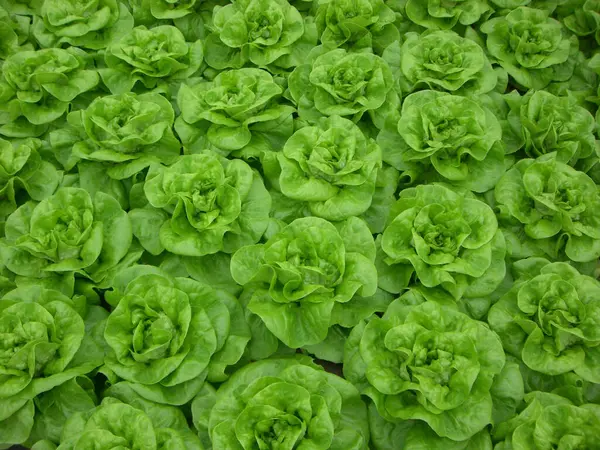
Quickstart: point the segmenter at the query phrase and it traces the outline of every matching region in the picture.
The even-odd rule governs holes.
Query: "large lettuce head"
[[[447,188],[439,185],[423,185],[403,191],[396,205],[392,207],[391,221],[383,233],[381,241],[381,251],[378,258],[379,286],[392,293],[399,293],[409,285],[416,283],[427,296],[441,291],[451,295],[455,300],[465,299],[489,296],[503,279],[505,271],[504,257],[505,244],[494,213],[488,205],[479,200],[458,194]]]
[[[133,266],[119,274],[115,281],[113,290],[107,294],[108,301],[115,306],[107,320],[104,336],[110,349],[105,361],[106,367],[120,379],[127,381],[132,390],[147,399],[164,404],[183,405],[198,393],[207,379],[212,382],[220,382],[227,379],[226,368],[238,362],[250,337],[248,328],[244,320],[242,308],[234,297],[188,278],[173,278],[153,266]]]
[[[34,16],[33,28],[32,32],[41,47],[45,48],[62,46],[64,44],[96,50],[106,47],[108,43],[130,30],[133,26],[133,18],[124,3],[117,0],[46,0],[41,3],[39,15]]]
[[[27,202],[8,217],[6,224],[6,236],[2,243],[2,254],[7,268],[18,275],[39,278],[51,274],[77,273],[96,282],[108,281],[118,264],[126,261],[133,238],[131,225],[127,214],[113,197],[99,192],[92,198],[85,189],[65,187],[59,189],[56,193],[38,203],[33,201]]]
[[[329,327],[335,323],[334,319],[343,317],[357,306],[351,301],[356,294],[363,297],[374,295],[377,287],[376,272],[374,262],[375,250],[372,236],[365,222],[357,218],[352,218],[335,226],[322,218],[310,217],[295,220],[272,237],[264,244],[243,247],[233,255],[231,262],[231,273],[237,283],[256,289],[247,306],[250,311],[259,316],[269,330],[288,346],[293,348],[320,343],[326,337]]]
[[[493,435],[494,440],[499,442],[496,448],[509,449],[545,450],[550,448],[580,450],[596,449],[600,438],[600,407],[596,404],[584,404],[580,406],[575,405],[567,399],[560,396],[544,392],[537,391],[526,395],[522,411],[513,418],[498,425],[495,429]]]
[[[370,115],[375,124],[379,127],[383,126],[386,112],[390,113],[399,104],[398,95],[395,90],[393,77],[389,66],[382,58],[371,53],[350,53],[343,49],[337,49],[320,55],[310,64],[305,64],[296,68],[289,78],[289,88],[291,96],[297,105],[300,118],[309,121],[316,122],[320,117],[336,115],[348,118],[356,122],[366,113]]]
[[[504,171],[504,148],[502,142],[502,128],[498,120],[489,109],[466,97],[428,90],[410,94],[403,102],[401,116],[397,124],[397,132],[387,129],[382,130],[377,139],[383,150],[384,160],[400,170],[415,174],[415,176],[427,176],[427,169],[432,166],[437,173],[437,178],[476,192],[486,192],[494,186]]]
[[[35,126],[48,124],[59,118],[68,111],[69,105],[77,96],[94,88],[99,83],[99,76],[95,71],[88,68],[89,58],[82,49],[74,48],[66,50],[55,48],[19,52],[9,57],[2,66],[2,77],[0,84],[0,124],[5,126],[2,134],[13,136],[32,136],[40,134]]]
[[[117,179],[124,179],[136,174],[153,163],[173,163],[180,154],[181,145],[175,137],[172,129],[175,115],[173,108],[165,97],[156,93],[136,94],[127,92],[123,94],[98,97],[85,109],[72,112],[68,117],[69,124],[80,133],[82,139],[74,143],[72,151],[74,157],[96,162],[101,162],[107,165],[107,172],[110,177]]]
[[[481,26],[481,31],[487,35],[487,50],[517,83],[526,88],[542,89],[552,81],[564,81],[569,79],[573,73],[578,45],[577,38],[570,33],[556,20],[548,17],[548,11],[526,7],[520,7],[509,12],[506,16],[493,18]]]
[[[144,26],[138,26],[118,40],[113,42],[105,51],[104,56],[106,68],[101,68],[99,72],[105,84],[113,94],[119,94],[131,91],[139,81],[147,90],[159,87],[163,89],[168,88],[168,83],[177,80],[184,80],[199,70],[203,60],[203,53],[202,42],[187,43],[182,33],[178,28],[168,25],[163,25],[148,29]]]
[[[212,67],[219,70],[227,68],[240,68],[249,62],[259,67],[265,67],[271,64],[280,65],[289,67],[292,60],[301,60],[295,54],[295,48],[305,33],[305,26],[304,21],[299,11],[285,0],[242,0],[223,6],[217,6],[214,11],[212,25],[214,29],[206,39],[206,61]],[[316,35],[312,40],[316,46]]]
[[[147,250],[154,254],[160,253],[165,249],[175,254],[191,256],[203,256],[221,251],[232,253],[245,245],[256,244],[268,226],[271,199],[259,174],[242,160],[228,160],[211,153],[183,156],[172,166],[155,165],[150,168],[144,186],[144,191],[149,204],[146,208],[135,209],[130,212],[135,234]]]
[[[226,151],[239,150],[249,144],[252,139],[266,130],[279,127],[287,120],[291,121],[292,107],[281,103],[283,90],[268,71],[245,67],[244,69],[224,71],[215,77],[213,81],[204,81],[191,87],[185,84],[180,87],[177,101],[181,114],[176,123],[176,129],[185,146],[193,150],[201,150],[210,145]]]
[[[441,90],[459,94],[481,94],[493,90],[497,82],[497,76],[488,58],[481,47],[470,39],[464,38],[452,31],[434,31],[427,33],[407,33],[401,47],[395,45],[388,48],[383,56],[391,65],[399,65],[398,79],[404,93],[425,88]],[[396,50],[400,52],[399,63],[396,52],[391,50]]]
[[[359,127],[349,120],[336,116],[322,119],[318,125],[301,128],[287,141],[279,158],[281,169],[279,184],[284,195],[296,201],[307,202],[313,215],[335,221],[362,214],[370,207],[375,189],[378,168],[381,168],[381,151],[374,141],[365,137]]]
[[[522,360],[527,367],[534,371],[555,376],[573,371],[584,380],[596,383],[600,382],[600,285],[597,280],[581,274],[569,264],[561,262],[551,263],[541,258],[529,258],[515,263],[516,268],[521,275],[511,290],[502,297],[489,311],[488,321],[493,330],[499,334],[507,351]]]
[[[540,255],[547,255],[553,258],[568,258],[577,262],[588,262],[600,257],[600,194],[597,186],[588,175],[558,161],[555,153],[537,158],[521,160],[502,177],[495,188],[495,197],[499,211],[503,230],[511,244],[511,254],[516,258]]]
[[[77,377],[89,373],[102,364],[104,356],[102,349],[90,338],[89,332],[95,322],[89,318],[85,298],[78,296],[70,298],[57,291],[45,289],[39,286],[27,286],[18,288],[6,294],[0,301],[0,406],[0,446],[24,443],[30,436],[44,405],[44,394],[68,383]],[[99,308],[100,312],[96,318],[96,322],[104,317],[104,311]]]
[[[216,402],[210,414],[208,429],[214,448],[225,450],[277,448],[281,449],[308,448],[316,450],[337,449],[342,450],[364,450],[368,449],[369,435],[366,408],[356,388],[338,376],[324,371],[306,356],[286,359],[271,359],[252,363],[236,372],[216,393]]]
[[[469,439],[489,424],[492,418],[492,398],[490,391],[494,379],[501,371],[506,360],[500,339],[486,325],[450,308],[443,307],[435,302],[427,302],[416,305],[403,305],[400,299],[392,303],[382,318],[376,317],[354,328],[346,343],[344,365],[344,373],[347,379],[357,385],[362,393],[371,398],[381,416],[392,423],[407,420],[425,421],[439,436],[458,441]]]

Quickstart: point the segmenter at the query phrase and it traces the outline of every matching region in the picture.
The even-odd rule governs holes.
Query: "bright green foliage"
[[[69,103],[81,94],[90,90],[98,84],[100,78],[96,72],[87,68],[88,56],[83,50],[76,48],[65,50],[55,48],[35,51],[26,51],[17,53],[9,57],[2,66],[2,77],[0,81],[0,134],[12,137],[21,137],[38,136],[46,130],[44,126],[60,118],[68,109]]]
[[[17,447],[37,450],[600,450],[600,197],[600,0],[0,0],[0,450]]]
[[[580,449],[596,449],[600,438],[600,407],[596,404],[574,405],[568,400],[559,396],[543,392],[532,392],[526,396],[526,407],[515,417],[499,426],[494,432],[494,439],[501,441],[495,448],[499,450],[521,449],[526,450],[539,450],[551,448]]]
[[[298,66],[289,77],[289,93],[297,106],[300,119],[315,123],[322,116],[340,115],[356,122],[367,112],[378,129],[382,127],[387,114],[392,114],[399,101],[390,68],[383,59],[371,53],[350,53],[343,49],[336,49],[316,57],[312,63]]]
[[[218,389],[208,425],[208,430],[215,449],[230,450],[257,448],[308,448],[318,450],[367,450],[369,436],[366,408],[356,388],[338,376],[328,373],[305,357],[284,359],[273,359],[253,363],[236,372],[230,379]]]
[[[573,371],[584,380],[600,383],[600,288],[600,284],[597,280],[581,274],[569,264],[560,262],[551,263],[543,258],[531,258],[515,262],[514,266],[520,275],[511,289],[490,310],[488,320],[491,327],[501,337],[506,351],[522,360],[527,367],[534,371],[552,375],[559,375]]]
[[[408,286],[416,282],[426,297],[450,296],[457,301],[463,298],[468,305],[469,299],[489,296],[498,286],[504,277],[505,269],[504,261],[505,243],[491,208],[477,199],[459,195],[440,185],[423,185],[402,191],[399,201],[391,208],[390,222],[382,235],[378,260],[379,287],[393,293],[399,293]]]
[[[96,50],[104,48],[109,42],[130,30],[133,26],[133,18],[125,5],[117,0],[44,0],[41,4],[39,15],[34,17],[32,32],[42,48],[56,47],[66,44]]]
[[[286,143],[278,159],[281,169],[281,173],[278,180],[282,193],[287,197],[294,200],[307,203],[312,214],[329,220],[338,221],[363,214],[370,206],[375,189],[378,168],[381,168],[381,152],[374,140],[366,138],[361,131],[352,121],[337,116],[321,119],[318,126],[308,126],[297,131]]]
[[[495,198],[499,209],[502,228],[509,243],[509,253],[515,258],[524,258],[529,256],[544,255],[555,259],[566,257],[577,262],[588,262],[600,257],[600,192],[591,178],[563,163],[557,161],[556,153],[552,153],[535,159],[524,159],[520,161],[503,176],[495,187]]]
[[[271,64],[283,67],[291,67],[299,64],[306,52],[302,44],[310,50],[316,43],[316,35],[313,24],[305,24],[300,12],[285,0],[239,0],[224,6],[216,6],[213,15],[212,31],[208,36],[206,42],[206,61],[211,67],[221,70],[228,68],[241,68],[249,62],[259,67],[265,67]],[[302,42],[305,38],[309,42]]]
[[[0,348],[0,446],[25,443],[36,423],[45,420],[43,396],[78,377],[88,373],[103,363],[104,354],[101,347],[86,333],[107,314],[100,308],[86,306],[85,298],[78,296],[70,298],[54,290],[48,290],[38,286],[30,286],[16,289],[6,294],[0,301],[0,334],[2,338]],[[62,426],[60,416],[53,415],[58,427]],[[55,431],[46,437],[57,436]]]
[[[39,201],[52,195],[56,189],[60,180],[60,175],[53,165],[42,159],[38,151],[42,144],[39,140],[30,138],[12,141],[8,141],[0,138],[0,187],[0,219],[3,223],[7,216],[16,210],[18,200],[22,198],[24,190],[26,197]]]
[[[360,307],[364,297],[373,296],[377,287],[377,275],[374,263],[375,249],[373,239],[365,223],[360,219],[352,218],[335,226],[326,220],[312,217],[295,220],[269,239],[266,243],[243,247],[233,255],[231,262],[232,276],[237,283],[253,288],[254,292],[247,306],[250,311],[260,317],[267,329],[288,346],[293,347],[316,344],[324,340],[330,327]]]
[[[423,27],[431,29],[449,29],[458,24],[465,25],[470,25],[480,20],[485,14],[490,12],[490,8],[485,0],[461,0],[449,2],[445,2],[437,0],[407,0],[405,6],[406,14],[411,21]]]
[[[394,70],[394,74],[403,92],[408,93],[416,90],[431,89],[466,95],[486,93],[494,89],[497,82],[497,76],[488,58],[481,47],[471,40],[462,37],[451,31],[434,31],[421,34],[414,33],[406,33],[402,45],[393,45],[387,48],[383,56]]]
[[[372,400],[381,416],[388,421],[418,420],[426,422],[439,436],[458,441],[470,439],[492,421],[492,396],[490,392],[494,379],[501,371],[504,365],[504,354],[499,337],[482,323],[452,309],[441,306],[434,302],[427,302],[417,305],[405,305],[397,299],[388,309],[382,318],[376,317],[355,327],[346,343],[344,365],[344,375]]]
[[[133,176],[153,163],[162,163],[169,164],[176,161],[180,153],[181,145],[176,138],[172,129],[175,115],[172,107],[166,98],[156,93],[147,93],[139,95],[127,92],[123,94],[98,97],[85,109],[71,112],[68,116],[68,122],[71,128],[57,130],[50,135],[50,141],[56,149],[57,157],[68,170],[80,159],[103,163],[107,174],[112,178],[121,180]]]
[[[573,35],[558,21],[548,17],[547,11],[525,7],[518,7],[504,17],[493,18],[481,26],[481,31],[487,35],[486,43],[488,51],[518,84],[526,88],[542,89],[552,81],[564,81],[569,79],[573,73],[575,62],[574,56],[579,48],[577,38]]]
[[[594,133],[595,123],[593,115],[586,109],[578,105],[575,99],[567,97],[558,97],[545,91],[531,92],[521,98],[520,102],[513,105],[514,110],[512,120],[517,122],[522,130],[522,134],[525,145],[524,149],[527,155],[532,158],[549,153],[556,152],[557,161],[571,165],[575,165],[580,160],[592,160],[591,167],[597,161],[600,150],[596,150],[596,145]]]
[[[187,43],[182,33],[175,26],[160,26],[149,30],[144,26],[139,26],[108,47],[104,55],[106,67],[98,70],[104,83],[114,95],[130,92],[139,81],[145,89],[164,88],[176,80],[184,80],[198,71],[203,61],[203,51],[202,42]]]
[[[191,256],[203,256],[221,251],[232,253],[245,245],[256,244],[267,228],[271,201],[260,176],[241,160],[227,160],[214,154],[184,155],[172,166],[154,165],[149,169],[143,189],[149,204],[145,208],[133,209],[130,214],[135,235],[150,253],[159,254],[165,249],[175,254]]]
[[[163,405],[157,405],[139,398],[126,386],[118,383],[109,389],[105,398],[100,405],[87,411],[77,413],[70,417],[65,426],[57,450],[89,450],[132,449],[157,450],[161,449],[178,450],[203,450],[201,443],[188,427],[183,413],[176,408]]]
[[[31,201],[27,202],[7,218],[5,229],[5,237],[1,243],[1,253],[7,268],[16,274],[27,277],[40,278],[51,273],[57,274],[76,273],[97,282],[108,281],[121,264],[131,263],[130,258],[135,258],[135,252],[128,254],[132,239],[131,224],[127,215],[114,198],[99,191],[93,199],[84,189],[64,187],[58,190],[54,195],[39,202]]]
[[[281,131],[277,128],[290,128],[290,135],[293,107],[280,103],[283,89],[266,70],[246,68],[221,72],[212,82],[202,81],[192,86],[183,84],[180,88],[177,101],[181,114],[176,123],[176,130],[187,149],[191,151],[200,151],[210,145],[225,151],[239,150],[251,143],[252,138],[262,137],[266,139],[277,139]]]
[[[234,297],[188,278],[174,278],[151,266],[135,266],[119,273],[113,284],[113,291],[107,293],[107,299],[115,308],[108,317],[104,336],[110,349],[105,360],[106,367],[120,379],[127,381],[132,390],[147,399],[164,404],[183,405],[199,392],[205,381],[220,382],[227,378],[226,368],[238,362],[250,337],[249,330],[243,319],[242,307]]]
[[[427,90],[414,93],[405,98],[402,108],[401,116],[397,123],[397,132],[389,126],[380,132],[377,140],[383,151],[384,161],[415,178],[424,177],[434,170],[438,173],[434,178],[477,192],[485,192],[492,188],[504,173],[504,154],[501,125],[491,111],[468,98],[435,91]]]
[[[396,16],[393,10],[382,0],[319,0],[315,15],[315,19],[321,43],[327,48],[332,49],[339,47],[348,48],[362,48],[371,49],[379,54],[391,43],[399,39],[399,33],[394,24]]]

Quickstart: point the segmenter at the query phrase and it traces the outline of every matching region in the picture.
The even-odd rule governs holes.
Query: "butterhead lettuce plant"
[[[217,5],[213,13],[212,24],[213,29],[206,39],[206,61],[211,67],[221,70],[228,68],[241,68],[248,63],[261,67],[266,67],[272,64],[287,67],[298,65],[301,60],[303,52],[302,39],[307,37],[309,49],[316,44],[316,31],[313,23],[308,22],[305,26],[305,21],[299,11],[286,0],[240,0],[223,6]]]
[[[203,150],[210,145],[226,152],[242,149],[250,143],[253,137],[262,137],[269,141],[276,141],[279,137],[282,127],[284,136],[287,129],[291,133],[293,107],[281,103],[283,90],[270,73],[264,70],[249,68],[221,72],[211,81],[202,81],[192,86],[183,84],[180,89],[177,100],[182,115],[177,119],[175,127],[180,138],[188,150],[194,152]]]
[[[523,159],[506,172],[495,187],[495,198],[503,231],[509,242],[509,253],[515,258],[546,255],[553,258],[567,258],[577,262],[588,262],[600,257],[600,194],[597,186],[589,176],[559,161],[555,152],[535,159]]]
[[[529,369],[549,375],[560,375],[573,371],[585,380],[595,383],[600,382],[600,329],[598,325],[600,318],[600,285],[597,280],[581,274],[568,263],[552,262],[542,258],[529,258],[515,263],[521,276],[517,279],[512,287],[489,311],[488,321],[491,327],[501,338],[507,352],[522,360]]]
[[[154,165],[150,167],[143,188],[148,204],[143,208],[133,209],[130,213],[134,234],[151,254],[160,254],[164,249],[175,254],[199,257],[219,252],[232,253],[241,247],[258,242],[268,226],[271,199],[258,173],[242,160],[228,160],[212,153],[181,156],[172,166]]]
[[[574,56],[579,48],[577,38],[573,35],[558,21],[549,17],[547,11],[526,7],[519,7],[509,12],[506,16],[493,18],[481,25],[481,31],[487,35],[486,43],[489,53],[508,73],[519,85],[528,88],[541,89],[545,87],[552,81],[564,81],[569,79],[573,73],[575,60]]]
[[[104,355],[102,347],[93,339],[91,329],[106,316],[106,311],[98,307],[88,307],[82,296],[68,297],[57,291],[46,289],[39,286],[28,286],[15,289],[0,299],[0,333],[2,340],[0,344],[0,377],[2,381],[0,389],[0,446],[27,443],[36,421],[43,420],[42,411],[36,406],[42,395],[80,376],[88,374],[103,363]]]
[[[384,161],[415,178],[431,178],[441,180],[477,192],[486,192],[494,186],[504,172],[504,147],[502,141],[502,127],[492,112],[484,106],[466,97],[430,90],[426,90],[413,93],[404,99],[400,118],[394,131],[394,123],[388,121],[386,128],[379,133],[377,140],[382,148]],[[427,171],[429,167],[438,173],[433,176]]]
[[[376,317],[355,327],[346,343],[344,365],[344,376],[358,387],[361,393],[369,397],[375,405],[379,415],[388,421],[397,423],[406,420],[424,421],[437,435],[456,441],[464,441],[474,436],[492,421],[492,396],[490,392],[494,379],[504,367],[505,357],[500,340],[486,325],[450,308],[441,306],[435,302],[426,302],[416,305],[405,305],[397,299],[382,317]]]
[[[184,80],[197,72],[203,61],[203,48],[201,40],[188,44],[180,30],[173,26],[164,25],[149,29],[144,26],[136,27],[119,40],[113,42],[106,50],[104,54],[104,60],[106,67],[98,70],[104,83],[113,94],[121,94],[131,91],[138,83],[148,90],[159,88],[163,90],[168,89],[168,84],[178,80]]]
[[[259,317],[269,331],[288,346],[294,348],[320,343],[326,338],[329,328],[346,315],[351,316],[353,309],[359,307],[360,301],[375,294],[377,286],[377,274],[374,263],[375,251],[373,239],[365,222],[355,217],[335,225],[321,218],[309,217],[295,220],[262,244],[243,247],[234,254],[231,261],[231,274],[236,282],[252,290],[252,294],[246,308]]]
[[[357,122],[367,113],[378,128],[382,127],[387,114],[391,113],[399,104],[398,94],[394,88],[394,80],[389,66],[382,58],[371,53],[351,53],[343,49],[336,49],[316,56],[312,62],[298,66],[288,78],[289,94],[297,106],[300,118],[313,123],[323,116],[338,115]]]
[[[142,397],[161,404],[182,405],[188,402],[199,392],[206,380],[213,382],[223,382],[228,376],[225,371],[240,360],[250,336],[248,328],[244,321],[242,308],[235,297],[188,278],[172,277],[153,266],[134,266],[118,274],[114,284],[114,289],[107,294],[107,300],[115,307],[107,319],[104,337],[109,348],[105,362],[106,368]]]
[[[7,218],[5,229],[5,237],[1,243],[1,252],[4,263],[9,270],[18,275],[26,277],[41,278],[46,275],[75,273],[91,280],[96,283],[108,282],[118,268],[135,261],[141,254],[133,246],[130,253],[133,236],[129,218],[116,199],[99,191],[93,199],[85,189],[66,187],[57,190],[56,193],[40,202],[30,201],[21,206]]]
[[[415,188],[405,189],[397,202],[391,209],[390,221],[382,235],[378,257],[379,287],[393,293],[399,293],[411,284],[421,286],[424,296],[450,295],[456,302],[462,299],[468,311],[471,299],[489,296],[503,280],[505,272],[505,243],[492,209],[482,201],[466,196],[462,196],[441,185],[422,185]]]
[[[329,220],[337,221],[361,215],[370,207],[375,190],[378,170],[381,166],[381,151],[375,141],[364,136],[361,130],[352,121],[336,116],[322,119],[316,126],[304,127],[295,132],[286,143],[278,157],[281,172],[278,181],[281,191],[285,197],[297,202],[306,202],[312,214]]]
[[[8,58],[2,66],[2,77],[0,81],[0,133],[6,136],[19,137],[39,136],[47,129],[47,125],[60,118],[68,111],[70,103],[79,95],[93,89],[99,82],[99,75],[88,66],[90,62],[88,55],[80,48],[61,49],[53,48],[34,51],[26,51],[17,53]]]
[[[250,364],[238,371],[218,389],[208,424],[208,431],[214,447],[225,450],[235,450],[243,448],[300,448],[347,450],[364,450],[368,449],[369,431],[366,419],[366,408],[356,388],[338,376],[324,371],[307,356],[293,358],[264,360]]]

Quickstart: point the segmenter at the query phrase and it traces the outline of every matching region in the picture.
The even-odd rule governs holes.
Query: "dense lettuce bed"
[[[600,449],[600,148],[599,144],[600,0],[0,0],[0,449],[20,445],[37,450],[209,450],[551,450]]]

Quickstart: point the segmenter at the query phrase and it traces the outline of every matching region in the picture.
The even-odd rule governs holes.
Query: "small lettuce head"
[[[38,136],[47,128],[42,127],[58,119],[68,111],[70,103],[78,96],[93,89],[99,82],[97,71],[88,69],[89,57],[83,50],[77,48],[63,49],[53,48],[19,52],[9,57],[2,66],[2,76],[0,83],[0,133],[9,136],[21,137]]]
[[[261,176],[240,159],[228,160],[211,153],[195,155],[184,155],[172,166],[154,165],[149,169],[143,189],[149,204],[144,208],[135,209],[130,212],[134,233],[149,252],[159,254],[165,249],[174,254],[190,256],[202,256],[219,252],[232,253],[245,245],[256,244],[267,228],[272,199],[264,186]]]
[[[138,26],[108,47],[104,54],[105,68],[101,68],[99,72],[104,83],[113,94],[121,94],[131,91],[138,82],[146,89],[150,90],[159,87],[163,89],[168,88],[168,83],[177,80],[181,81],[189,77],[199,70],[203,60],[203,51],[202,42],[188,43],[179,29],[169,25],[162,25],[148,30],[145,26]]]
[[[247,306],[248,310],[259,317],[269,331],[290,347],[294,348],[321,343],[326,338],[329,327],[352,315],[352,311],[360,306],[360,298],[374,295],[377,287],[377,275],[374,263],[375,249],[372,236],[365,222],[357,218],[351,218],[334,226],[331,222],[315,217],[295,219],[265,243],[243,247],[234,254],[231,261],[231,273],[236,282],[253,290]]]
[[[257,448],[308,448],[316,450],[364,450],[368,449],[369,435],[366,408],[357,389],[344,379],[325,371],[305,356],[285,359],[272,359],[251,363],[237,372],[217,390],[215,403],[209,416],[208,431],[214,448],[229,450]]]
[[[497,82],[497,75],[484,51],[478,44],[451,31],[433,31],[420,34],[414,33],[407,33],[401,46],[397,45],[390,46],[383,55],[392,68],[398,66],[395,74],[403,92],[411,92],[425,88],[459,94],[482,94],[493,90]]]
[[[340,47],[350,49],[371,49],[379,54],[391,43],[399,38],[399,33],[394,23],[396,19],[396,13],[382,0],[319,0],[315,15],[315,20],[321,43],[328,49],[332,49]]]
[[[382,148],[385,161],[410,176],[419,177],[427,176],[428,168],[432,166],[437,175],[433,177],[476,192],[486,192],[494,186],[504,172],[504,147],[502,143],[502,128],[498,120],[489,109],[466,97],[429,90],[412,93],[403,102],[401,116],[397,123],[397,130],[391,130],[387,127],[379,133],[378,142]]]
[[[177,119],[175,128],[185,146],[192,151],[201,151],[209,145],[225,151],[240,150],[249,144],[253,138],[263,134],[270,129],[275,128],[292,119],[293,108],[280,102],[283,90],[268,71],[244,67],[244,69],[223,71],[211,81],[204,81],[192,86],[182,84],[176,101],[181,111],[181,116]]]
[[[527,155],[532,158],[555,152],[557,161],[574,166],[581,160],[587,160],[589,164],[583,164],[591,166],[597,162],[600,151],[596,151],[596,143],[594,133],[596,126],[593,115],[586,109],[579,105],[576,99],[569,97],[559,97],[545,91],[530,92],[513,105],[513,110],[509,116],[509,120],[520,126],[525,144],[524,149]]]
[[[544,392],[537,391],[525,395],[525,403],[520,413],[513,418],[496,426],[493,435],[494,440],[499,442],[495,448],[506,449],[516,449],[541,450],[550,448],[581,449],[592,449],[596,447],[600,438],[600,407],[596,404],[587,404],[576,406],[568,400],[560,396]]]
[[[234,297],[188,278],[174,278],[152,266],[133,266],[119,274],[115,281],[113,290],[107,293],[107,300],[115,307],[107,319],[104,336],[109,348],[105,363],[106,367],[138,394],[151,401],[173,405],[182,405],[188,402],[200,391],[205,381],[218,382],[224,381],[228,376],[225,372],[228,367],[238,362],[250,337],[248,328],[244,320],[242,308]]]
[[[408,420],[425,421],[437,435],[457,441],[469,439],[486,427],[492,421],[492,396],[490,392],[494,379],[501,371],[506,360],[500,339],[485,324],[435,302],[426,302],[416,305],[403,305],[400,299],[392,303],[382,318],[376,317],[355,327],[346,342],[344,364],[344,376],[358,387],[361,393],[371,398],[379,414],[388,421],[397,423]]]
[[[288,140],[279,156],[281,171],[279,178],[279,185],[283,194],[287,197],[300,202],[307,202],[312,214],[329,220],[338,221],[362,214],[370,207],[375,190],[378,168],[381,168],[381,151],[374,141],[365,137],[359,127],[351,121],[337,116],[331,116],[320,121],[318,125],[301,128]]]
[[[285,0],[242,0],[223,6],[216,6],[212,18],[212,31],[208,36],[205,44],[207,64],[218,70],[229,68],[241,68],[249,62],[261,68],[272,64],[289,67],[302,60],[295,55],[297,46],[306,33],[304,20],[299,11]],[[309,45],[316,45],[316,33],[311,29],[312,36],[307,36]]]
[[[188,426],[184,414],[178,408],[154,403],[141,398],[124,383],[118,383],[106,390],[101,404],[86,411],[73,414],[65,424],[57,450],[109,450],[117,448],[125,450],[143,449],[148,450],[203,450],[202,445],[197,437]]]
[[[65,44],[71,46],[97,50],[105,48],[108,43],[130,30],[133,26],[133,18],[125,4],[117,0],[46,0],[41,3],[39,16],[35,15],[33,23],[32,34],[42,48],[59,47]]]
[[[503,231],[510,243],[509,247],[511,256],[517,258],[546,255],[554,259],[566,257],[577,262],[589,262],[600,257],[600,194],[597,186],[588,175],[558,161],[556,152],[535,159],[525,159],[520,161],[502,176],[495,188],[495,198]]]
[[[399,104],[398,94],[394,88],[394,80],[389,66],[382,58],[371,53],[350,53],[343,49],[336,49],[316,57],[312,63],[299,65],[289,77],[289,92],[298,109],[300,118],[310,122],[316,122],[323,116],[339,115],[357,122],[368,113],[377,127],[382,127],[387,115],[391,114]]]
[[[393,293],[399,293],[409,285],[417,285],[425,296],[449,295],[456,301],[462,300],[468,305],[470,299],[489,296],[501,282],[505,273],[505,243],[493,211],[487,204],[472,197],[461,195],[441,185],[422,185],[415,188],[404,189],[396,205],[392,207],[389,224],[382,235],[378,257],[379,287]]]
[[[59,292],[34,285],[18,288],[6,294],[0,301],[0,382],[0,445],[22,444],[35,437],[58,438],[56,429],[49,428],[40,436],[41,425],[55,423],[59,430],[62,425],[60,412],[55,411],[50,421],[42,417],[53,395],[72,390],[75,378],[88,374],[101,365],[104,358],[103,349],[93,340],[91,331],[95,325],[105,317],[106,313],[103,309],[86,305],[86,299],[81,296],[68,297]],[[62,403],[64,409],[69,410],[69,406]],[[59,397],[54,403],[62,404]]]
[[[542,258],[529,258],[513,264],[521,275],[510,290],[489,310],[488,321],[491,328],[499,334],[507,352],[522,360],[525,365],[533,371],[554,376],[573,372],[586,381],[600,383],[600,284],[597,280],[581,274],[569,264],[561,262],[552,263]]]
[[[438,0],[407,0],[405,6],[405,11],[408,18],[413,22],[423,27],[430,29],[440,29],[444,30],[452,28],[458,24],[463,25],[471,25],[478,21],[487,13],[492,11],[486,0],[461,0],[450,2],[442,2]]]
[[[52,274],[63,274],[76,273],[97,283],[108,282],[120,264],[126,264],[130,258],[135,258],[135,251],[129,254],[133,236],[130,222],[127,214],[112,196],[99,192],[92,198],[85,189],[65,187],[58,189],[56,193],[40,202],[30,201],[26,203],[9,216],[6,222],[6,236],[2,242],[2,255],[7,268],[15,274],[27,277],[39,278]]]
[[[486,45],[490,54],[508,73],[518,84],[526,88],[543,89],[552,81],[566,81],[572,76],[575,64],[575,55],[578,49],[578,39],[573,35],[556,20],[548,17],[548,11],[526,7],[518,7],[502,17],[497,17],[490,20],[481,25],[481,31],[487,35]]]
[[[175,162],[180,153],[181,145],[174,135],[173,128],[175,113],[169,101],[163,96],[156,93],[136,94],[128,92],[123,94],[98,97],[85,109],[72,112],[68,116],[68,123],[81,138],[75,137],[72,146],[72,157],[105,164],[109,177],[116,179],[124,179],[133,176],[153,163],[162,163],[169,164]]]

